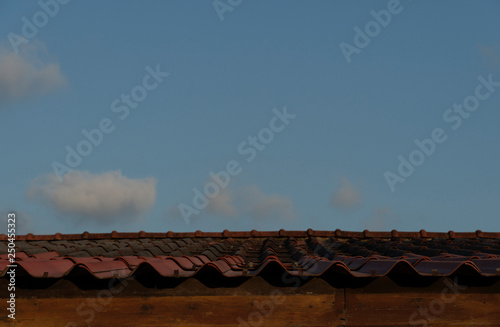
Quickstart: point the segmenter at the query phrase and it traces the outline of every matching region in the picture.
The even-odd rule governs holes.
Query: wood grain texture
[[[339,314],[335,309],[335,295],[284,295],[272,297],[268,296],[228,296],[154,297],[113,298],[109,303],[101,305],[97,299],[76,298],[66,299],[53,298],[35,299],[21,299],[16,302],[16,321],[1,319],[0,325],[5,326],[69,327],[92,326],[158,327],[160,326],[205,327],[226,326],[270,326],[274,327],[287,326],[315,326],[319,327],[332,326],[339,326]]]
[[[500,326],[500,294],[459,294],[452,300],[452,296],[448,294],[447,300],[443,301],[440,293],[390,293],[384,294],[364,293],[357,293],[347,290],[346,295],[346,326],[358,327],[365,326],[429,326],[436,327],[459,326]]]

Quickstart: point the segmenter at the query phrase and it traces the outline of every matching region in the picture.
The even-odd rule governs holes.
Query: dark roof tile
[[[167,245],[173,250],[175,250],[179,248],[179,245],[178,245],[170,240],[168,240]]]
[[[72,253],[72,257],[91,257],[92,255],[88,254],[90,253],[86,251],[80,251]]]
[[[158,256],[163,255],[166,253],[161,249],[159,247],[153,246],[154,247],[149,247],[146,249],[154,255],[154,256]]]
[[[128,246],[124,246],[116,249],[122,256],[126,256],[133,255],[135,254],[134,250],[130,247]]]
[[[104,256],[107,252],[105,249],[100,246],[95,246],[97,247],[89,247],[85,249],[91,256]]]
[[[152,253],[148,250],[144,250],[139,252],[138,251],[137,256],[146,257],[154,257],[153,253]]]

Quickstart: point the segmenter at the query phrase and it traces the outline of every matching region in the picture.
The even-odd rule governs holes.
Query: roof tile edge
[[[480,230],[473,232],[428,232],[423,229],[418,232],[410,232],[393,230],[391,231],[344,231],[337,229],[334,231],[323,231],[310,229],[303,231],[296,231],[280,229],[279,231],[233,231],[225,230],[222,232],[204,232],[200,231],[192,232],[147,232],[143,231],[137,232],[121,232],[113,231],[110,233],[90,233],[86,231],[81,234],[65,234],[57,233],[53,235],[35,235],[31,233],[24,235],[16,235],[16,240],[30,240],[39,241],[44,240],[48,241],[57,240],[76,240],[87,239],[91,240],[108,239],[133,239],[148,238],[152,239],[167,238],[239,238],[262,237],[319,237],[352,238],[364,239],[379,238],[429,238],[450,239],[481,238],[500,238],[500,233],[492,232],[484,232]],[[0,241],[4,241],[8,240],[8,235],[4,234],[0,234]]]

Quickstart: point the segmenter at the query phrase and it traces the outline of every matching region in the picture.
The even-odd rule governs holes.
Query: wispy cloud
[[[248,215],[252,219],[259,220],[276,219],[282,221],[287,221],[295,219],[296,216],[293,204],[290,198],[277,194],[266,194],[260,190],[257,186],[253,185],[244,188],[235,192],[237,199],[235,201],[240,210],[244,215]]]
[[[48,93],[66,85],[66,79],[61,72],[59,64],[55,62],[49,62],[47,52],[44,45],[40,42],[34,42],[22,47],[20,52],[16,53],[9,48],[0,46],[0,103],[4,103],[9,101],[36,96]]]
[[[277,194],[267,194],[254,185],[238,188],[225,188],[218,196],[211,198],[207,206],[207,213],[217,216],[238,219],[251,219],[257,221],[271,220],[286,221],[296,220],[297,216],[293,203],[290,198]],[[167,210],[167,214],[171,217],[177,218],[181,216],[177,206]]]
[[[139,216],[154,204],[156,196],[156,186],[157,182],[154,178],[132,179],[123,176],[120,171],[113,171],[100,174],[92,174],[88,172],[75,170],[64,175],[61,183],[54,174],[47,174],[33,180],[27,193],[27,197],[41,202],[53,208],[56,212],[78,221],[84,221],[88,220],[102,224],[107,224],[117,221],[127,221],[138,220]]]
[[[337,209],[344,210],[350,210],[355,208],[362,202],[362,198],[361,194],[358,190],[350,181],[345,178],[342,178],[340,184],[339,188],[334,191],[331,202],[333,206]]]
[[[210,200],[209,205],[208,203],[207,210],[211,213],[221,215],[229,217],[234,217],[238,215],[238,210],[233,204],[234,198],[233,194],[226,189],[224,189],[218,196]]]
[[[394,229],[394,224],[399,220],[399,216],[393,212],[390,207],[384,207],[375,209],[371,217],[363,221],[363,228],[374,231],[385,231]]]

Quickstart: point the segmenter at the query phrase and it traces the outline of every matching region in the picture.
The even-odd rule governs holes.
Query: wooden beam
[[[286,326],[340,326],[339,313],[335,309],[335,294],[325,295],[285,295],[276,293],[265,296],[187,296],[165,297],[126,297],[107,298],[103,295],[100,299],[92,298],[54,298],[22,299],[16,300],[16,316],[15,325],[24,326],[51,327],[103,326],[124,326],[147,327],[172,326],[192,327],[239,326],[271,326],[275,327]],[[0,320],[0,325],[4,322],[9,325],[7,320]]]
[[[406,293],[363,293],[346,290],[346,325],[350,327],[373,326],[428,326],[437,327],[460,326],[497,326],[500,319],[500,311],[497,306],[500,301],[500,294],[496,293],[470,294],[466,293],[456,295],[452,293],[446,293],[444,297],[439,293],[426,293],[422,292]]]

